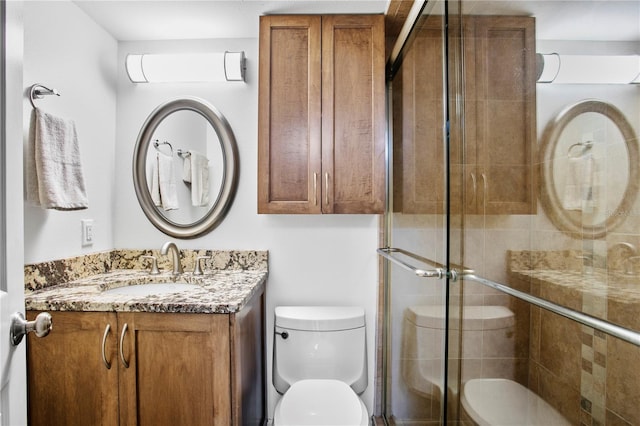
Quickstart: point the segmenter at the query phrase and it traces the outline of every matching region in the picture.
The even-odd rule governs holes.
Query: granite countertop
[[[64,283],[26,292],[25,297],[25,310],[141,312],[224,314],[239,312],[252,296],[263,289],[268,273],[263,270],[216,270],[207,272],[203,275],[195,275],[188,273],[175,276],[166,272],[154,276],[143,270],[115,270],[105,273],[97,274]],[[173,293],[138,296],[105,292],[110,289],[124,286],[151,283],[177,282],[192,283],[194,288]]]
[[[560,270],[540,270],[514,270],[510,271],[515,277],[525,278],[529,278],[572,289],[598,297],[606,298],[617,301],[621,303],[637,303],[640,299],[640,279],[637,277],[627,277],[621,274],[611,274],[606,271],[596,269],[590,273],[583,273],[574,271]]]
[[[629,275],[618,271],[613,271],[600,267],[594,267],[585,271],[581,257],[582,253],[578,251],[566,250],[562,251],[537,252],[533,251],[508,251],[508,273],[517,278],[556,286],[579,293],[610,300],[625,304],[632,304],[640,301],[640,276],[633,274]]]

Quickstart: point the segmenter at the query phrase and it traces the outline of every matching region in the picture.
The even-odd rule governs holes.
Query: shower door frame
[[[453,362],[459,364],[450,366],[449,353],[449,344],[457,342],[455,346],[459,347],[460,338],[451,334],[450,320],[450,295],[451,283],[456,281],[462,271],[456,267],[451,267],[450,249],[451,227],[450,204],[450,159],[449,155],[450,121],[450,97],[459,102],[461,96],[449,96],[449,41],[448,24],[450,3],[458,3],[459,0],[415,0],[391,53],[387,66],[387,114],[388,120],[387,205],[383,222],[384,232],[382,239],[383,246],[377,253],[388,261],[383,263],[384,299],[384,317],[382,339],[382,382],[381,397],[382,417],[385,424],[390,425],[387,411],[390,407],[388,399],[389,376],[388,361],[391,350],[390,334],[391,320],[389,301],[391,297],[389,261],[421,278],[443,279],[444,291],[445,326],[442,359],[443,387],[444,391],[440,403],[440,424],[447,424],[449,407],[449,372],[454,371],[458,375],[460,358],[455,358]],[[443,264],[426,259],[403,250],[390,247],[392,225],[393,187],[393,148],[393,80],[402,64],[404,52],[411,43],[421,19],[426,19],[432,12],[436,3],[442,3],[444,7],[442,36],[443,44],[442,96],[443,112],[442,133],[443,131],[444,158],[443,213],[444,252],[445,260]],[[422,269],[395,257],[393,253],[401,253],[428,265],[431,269]],[[451,378],[457,390],[459,381],[456,376]],[[463,111],[460,107],[453,105],[455,111]],[[453,65],[461,74],[461,67]],[[457,402],[452,413],[457,413]]]

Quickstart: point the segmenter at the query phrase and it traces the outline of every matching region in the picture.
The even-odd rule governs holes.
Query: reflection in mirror
[[[540,161],[541,191],[541,201],[552,222],[561,230],[571,233],[582,234],[584,238],[600,238],[620,224],[633,206],[638,190],[638,174],[637,165],[639,160],[638,143],[632,128],[622,113],[614,106],[600,101],[591,100],[580,102],[564,110],[549,125],[544,135]]]
[[[209,232],[221,222],[230,207],[236,192],[239,163],[235,138],[227,120],[212,105],[199,98],[188,97],[170,101],[157,107],[145,121],[138,137],[133,159],[133,175],[136,194],[143,211],[152,224],[168,235],[179,238],[193,238]]]
[[[593,226],[603,222],[622,202],[629,177],[629,160],[626,145],[621,132],[613,121],[604,115],[594,112],[586,112],[578,115],[567,124],[558,138],[553,165],[554,187],[562,199],[562,205],[567,214],[571,215],[574,221],[580,221],[587,226]]]
[[[221,166],[223,160],[221,144],[212,126],[198,113],[187,110],[171,113],[160,123],[151,137],[153,143],[148,147],[146,165],[148,187],[153,196],[153,172],[157,170],[158,156],[163,156],[172,167],[173,182],[175,182],[175,202],[173,206],[164,206],[161,197],[156,205],[160,213],[169,220],[178,223],[193,223],[203,218],[215,201],[220,191],[223,177],[223,170]]]

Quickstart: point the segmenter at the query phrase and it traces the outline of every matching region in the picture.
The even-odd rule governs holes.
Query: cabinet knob
[[[52,329],[52,318],[50,314],[46,312],[39,313],[34,321],[26,321],[24,316],[21,312],[16,312],[11,316],[10,333],[10,342],[15,346],[21,342],[24,336],[30,332],[35,332],[37,337],[46,337]]]

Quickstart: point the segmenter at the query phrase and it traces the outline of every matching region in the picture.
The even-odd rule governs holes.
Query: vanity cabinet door
[[[385,132],[384,19],[383,15],[275,16],[261,16],[260,27],[259,123],[258,138],[258,213],[383,213],[385,205]]]
[[[27,337],[28,405],[29,425],[65,426],[72,425],[118,425],[118,378],[116,329],[117,321],[115,313],[89,312],[67,312],[51,311],[53,326],[52,332],[45,338],[35,338],[31,332]],[[28,311],[27,320],[33,320],[39,312]],[[104,340],[107,325],[110,329]]]
[[[119,362],[120,424],[148,426],[165,425],[232,425],[231,412],[230,356],[229,339],[229,315],[172,314],[162,313],[118,313],[119,337],[124,333]]]

